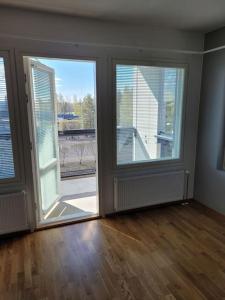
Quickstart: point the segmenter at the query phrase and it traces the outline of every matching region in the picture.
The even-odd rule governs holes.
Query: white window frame
[[[7,95],[10,126],[11,135],[12,143],[13,158],[14,162],[14,168],[15,176],[11,178],[0,179],[0,186],[3,190],[4,193],[5,190],[12,190],[12,185],[14,188],[19,184],[23,184],[23,170],[21,150],[18,137],[20,137],[22,141],[22,136],[20,132],[19,114],[18,99],[16,91],[14,76],[15,75],[15,71],[13,67],[12,56],[10,55],[10,51],[5,51],[0,50],[0,56],[4,61],[5,73],[6,85]]]
[[[112,59],[112,86],[113,108],[113,170],[134,169],[138,169],[147,168],[152,169],[168,167],[183,167],[184,163],[184,143],[185,135],[185,117],[187,97],[187,89],[188,67],[188,63],[179,63],[175,61],[151,60],[139,60],[131,59],[133,60],[119,59]],[[123,164],[118,164],[117,161],[117,104],[116,69],[116,65],[131,65],[138,66],[159,67],[163,67],[180,68],[184,69],[184,80],[183,91],[181,120],[180,137],[180,153],[179,158],[164,159],[162,160],[157,159],[152,161],[140,161]]]

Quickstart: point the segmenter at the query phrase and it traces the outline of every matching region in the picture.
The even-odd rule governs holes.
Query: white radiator
[[[185,176],[184,171],[178,171],[176,172],[165,173],[146,175],[125,177],[123,176],[119,177],[115,177],[114,182],[114,207],[116,211],[119,211],[148,206],[163,203],[175,201],[182,200],[184,196],[185,182]]]
[[[27,212],[26,201],[26,197],[24,192],[18,192],[20,193],[16,193],[0,195],[0,234],[10,233],[13,232],[28,229],[28,221]]]

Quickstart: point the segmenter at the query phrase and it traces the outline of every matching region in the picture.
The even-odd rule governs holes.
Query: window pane
[[[172,159],[176,159],[180,157],[180,144],[183,94],[184,69],[179,68],[127,65],[116,65],[116,81],[117,125],[117,164],[126,164],[138,162]]]
[[[7,179],[15,177],[14,164],[12,146],[12,141],[11,134],[9,117],[8,102],[6,84],[4,61],[4,60],[1,56],[0,59],[0,180],[3,179]]]

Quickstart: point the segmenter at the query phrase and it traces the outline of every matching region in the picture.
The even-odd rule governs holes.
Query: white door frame
[[[46,222],[41,222],[40,207],[40,200],[38,187],[41,183],[37,184],[39,180],[37,173],[37,163],[36,156],[37,158],[36,147],[33,145],[36,145],[35,135],[32,128],[35,128],[33,123],[34,119],[31,96],[31,89],[28,84],[30,79],[28,80],[25,79],[25,89],[27,101],[27,110],[28,114],[29,130],[31,145],[31,153],[33,176],[34,210],[35,208],[35,227],[38,228],[46,227],[54,225],[70,223],[74,221],[79,221],[79,218],[69,218],[66,220],[63,219],[61,220]],[[57,59],[65,59],[77,61],[91,61],[95,63],[96,74],[95,75],[95,102],[96,106],[95,115],[95,125],[96,147],[96,196],[98,208],[98,213],[91,216],[83,217],[80,220],[96,218],[102,215],[100,202],[99,191],[99,161],[98,157],[99,155],[98,124],[98,115],[99,117],[98,108],[98,102],[97,68],[97,59],[92,57],[90,58],[84,57],[80,57],[56,55],[53,56],[44,54],[40,55],[36,55],[33,53],[21,53],[23,60],[27,57],[38,57],[48,59],[52,58]],[[29,64],[27,63],[23,65],[25,74],[31,74],[29,71]]]

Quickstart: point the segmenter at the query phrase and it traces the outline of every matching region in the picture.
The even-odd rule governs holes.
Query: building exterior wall
[[[159,104],[158,100],[159,86],[151,87],[152,78],[149,78],[146,67],[137,67],[137,74],[136,83],[137,91],[134,92],[135,97],[134,106],[136,106],[135,121],[134,127],[137,129],[144,145],[149,153],[149,159],[153,159],[157,158],[157,142],[158,120],[158,110]],[[154,76],[160,76],[159,72]],[[158,83],[157,78],[155,78],[157,83]]]

